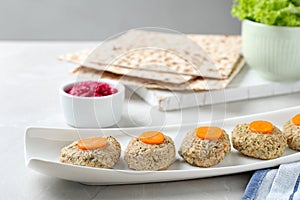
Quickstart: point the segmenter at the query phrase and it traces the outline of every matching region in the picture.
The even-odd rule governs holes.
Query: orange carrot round
[[[258,132],[263,134],[267,134],[272,133],[272,132],[274,128],[273,124],[267,121],[257,120],[259,121],[254,121],[250,123],[250,131],[253,132]]]
[[[156,131],[149,131],[147,132],[143,132],[139,137],[140,141],[144,142],[142,143],[151,144],[161,144],[163,143],[165,138],[163,133]]]
[[[106,138],[100,137],[93,137],[95,138],[90,138],[79,140],[77,143],[77,147],[82,150],[91,150],[101,148],[107,145],[107,141],[108,142]]]
[[[295,124],[293,125],[300,126],[300,114],[295,115],[292,119],[292,122]]]
[[[198,127],[196,130],[196,134],[200,139],[215,140],[219,139],[224,133],[224,131],[220,128],[212,126],[201,126],[203,127]]]

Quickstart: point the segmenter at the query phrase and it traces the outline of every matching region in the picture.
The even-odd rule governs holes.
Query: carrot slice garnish
[[[292,119],[292,122],[295,124],[293,125],[300,126],[300,114],[295,115]]]
[[[95,138],[90,138],[79,140],[77,143],[77,147],[82,150],[91,150],[101,148],[107,145],[107,141],[108,142],[106,138],[100,137],[93,137]]]
[[[139,138],[143,143],[150,144],[161,144],[163,143],[165,138],[163,133],[156,131],[149,131],[147,132],[143,132],[139,137]]]
[[[224,133],[224,131],[220,128],[212,126],[201,126],[203,127],[198,127],[196,130],[196,134],[200,139],[215,140],[219,139]]]
[[[272,132],[274,128],[273,124],[267,121],[257,120],[259,121],[254,121],[250,123],[250,131],[253,132],[258,132],[264,134],[272,133]]]

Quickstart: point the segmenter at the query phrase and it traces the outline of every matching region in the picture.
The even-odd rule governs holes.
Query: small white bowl
[[[59,90],[61,104],[65,119],[68,124],[74,127],[83,128],[95,128],[108,127],[113,125],[117,123],[121,118],[123,107],[124,101],[125,87],[119,82],[107,79],[102,79],[98,82],[108,83],[111,87],[117,88],[118,92],[111,95],[99,97],[82,97],[71,95],[66,92],[71,89],[73,85],[80,82],[72,82],[62,85]]]
[[[245,19],[242,24],[242,43],[243,41],[242,50],[243,54],[249,66],[256,70],[261,76],[267,79],[277,81],[289,81],[300,80],[300,27],[292,27],[272,26],[250,21]]]

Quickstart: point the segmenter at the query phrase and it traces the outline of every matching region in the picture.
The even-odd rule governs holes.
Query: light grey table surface
[[[67,127],[64,121],[62,112],[59,103],[58,88],[64,82],[76,79],[77,78],[69,74],[74,65],[58,61],[56,57],[62,54],[96,46],[96,42],[17,42],[1,41],[0,46],[0,91],[1,95],[0,102],[0,128],[1,132],[0,149],[1,160],[0,171],[0,183],[1,199],[79,199],[184,199],[240,199],[252,172],[226,176],[202,179],[184,181],[161,183],[113,186],[88,186],[73,182],[66,181],[40,174],[26,167],[24,159],[24,132],[26,127],[32,125],[52,127]],[[232,117],[275,110],[299,105],[300,93],[224,104],[213,106],[206,106],[199,108],[192,108],[179,111],[161,112],[152,108],[135,95],[127,91],[126,100],[123,116],[119,125],[121,127],[158,125],[163,124],[173,124],[202,121],[209,121],[212,117],[216,119],[224,118],[224,114],[228,117]]]

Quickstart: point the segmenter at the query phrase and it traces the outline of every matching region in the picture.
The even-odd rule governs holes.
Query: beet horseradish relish
[[[67,93],[75,96],[86,97],[99,97],[111,95],[116,93],[119,91],[115,88],[110,86],[109,84],[101,82],[91,81],[84,81],[86,82],[81,82],[77,84],[74,85],[70,90],[66,91]]]

